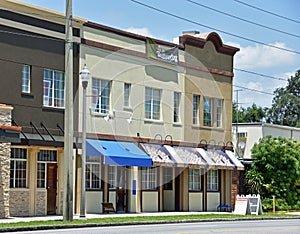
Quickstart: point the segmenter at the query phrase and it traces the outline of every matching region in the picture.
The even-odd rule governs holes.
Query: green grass
[[[37,221],[24,222],[6,223],[1,223],[0,219],[0,229],[7,228],[33,227],[44,226],[48,226],[52,228],[71,225],[102,225],[122,223],[131,222],[162,222],[169,221],[176,222],[174,221],[195,220],[228,219],[230,220],[235,219],[251,219],[255,218],[259,219],[266,218],[283,218],[290,217],[293,215],[281,214],[277,214],[268,213],[258,216],[254,215],[250,215],[242,216],[244,215],[222,214],[209,214],[191,215],[169,216],[147,216],[125,217],[98,218],[94,218],[85,220],[77,220],[77,219],[72,222],[64,222],[61,220]]]

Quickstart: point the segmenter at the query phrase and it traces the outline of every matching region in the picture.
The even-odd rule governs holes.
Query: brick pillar
[[[234,170],[232,176],[232,189],[231,204],[234,209],[235,201],[235,199],[238,194],[240,194],[239,188],[240,178],[240,171],[236,170]]]
[[[10,178],[10,143],[2,142],[0,142],[0,218],[8,218],[10,214],[9,213],[9,200]],[[0,125],[10,126],[11,124],[11,112],[13,108],[13,107],[5,105],[0,104]]]

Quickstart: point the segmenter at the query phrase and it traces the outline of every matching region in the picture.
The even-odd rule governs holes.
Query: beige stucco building
[[[89,22],[83,26],[80,67],[87,65],[92,75],[87,91],[87,106],[89,107],[87,117],[87,129],[88,139],[93,142],[87,146],[94,149],[101,146],[101,140],[114,141],[122,146],[122,142],[132,142],[149,155],[153,161],[152,168],[146,169],[143,165],[129,166],[124,163],[116,167],[99,161],[104,180],[101,189],[87,189],[87,212],[96,212],[102,209],[100,201],[112,202],[118,212],[177,211],[193,211],[216,210],[219,204],[231,204],[232,194],[232,170],[242,170],[242,165],[234,159],[231,151],[232,77],[233,55],[237,52],[237,48],[224,45],[218,34],[214,33],[200,34],[186,33],[179,39],[180,45],[149,38]],[[125,190],[118,185],[120,177],[127,186]],[[87,161],[95,159],[94,155],[88,154]],[[100,149],[97,156],[104,156]],[[80,101],[78,110],[82,109]],[[82,95],[80,88],[78,97]],[[79,133],[81,127],[79,120]],[[162,57],[160,53],[166,53]],[[118,204],[121,199],[122,205]]]

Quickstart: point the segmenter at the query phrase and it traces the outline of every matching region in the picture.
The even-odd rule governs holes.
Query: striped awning
[[[140,143],[140,145],[145,152],[152,158],[153,166],[161,166],[174,167],[175,165],[175,161],[170,153],[164,146],[156,144],[148,143]]]
[[[197,148],[197,150],[203,157],[208,163],[210,169],[223,169],[232,170],[237,169],[237,168],[233,161],[224,151],[220,150],[212,149],[208,149],[206,150],[202,148]]]

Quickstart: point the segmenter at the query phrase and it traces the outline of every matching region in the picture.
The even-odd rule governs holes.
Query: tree
[[[254,180],[254,186],[261,180],[262,186],[257,188],[261,190],[261,194],[263,198],[272,198],[273,194],[277,198],[283,199],[291,206],[295,206],[299,199],[300,193],[298,185],[300,178],[300,144],[295,141],[286,139],[282,137],[274,137],[268,136],[261,139],[258,144],[255,144],[251,151],[254,161],[251,166],[251,168],[246,174],[246,179],[249,178]],[[263,177],[256,180],[252,176],[256,174]],[[250,181],[245,184],[249,184]]]
[[[241,107],[238,111],[238,122],[241,123],[260,122],[265,118],[265,114],[266,110],[261,107],[259,107],[255,104],[253,103],[251,107],[246,107],[248,108]],[[232,119],[233,123],[236,123],[236,116],[237,104],[235,103],[233,103],[233,109],[232,113],[233,113]]]
[[[276,89],[274,92],[274,96],[271,108],[268,109],[267,114],[267,119],[266,117],[267,122],[275,124],[279,124],[289,126],[295,126],[300,127],[300,69],[295,74],[295,76],[291,76],[286,87]]]

